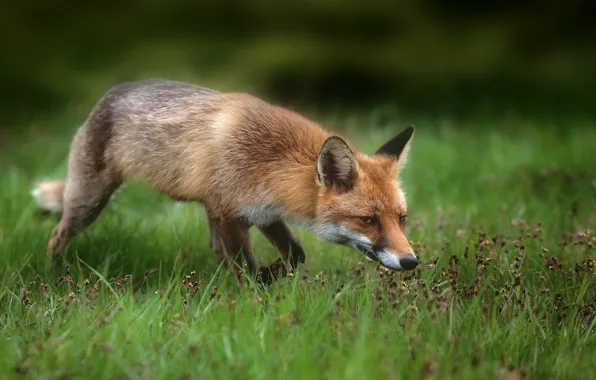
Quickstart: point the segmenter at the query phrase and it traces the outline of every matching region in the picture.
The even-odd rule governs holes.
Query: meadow
[[[477,378],[596,379],[596,219],[596,130],[592,121],[531,120],[513,115],[488,118],[479,113],[464,120],[418,116],[379,118],[374,111],[355,113],[319,113],[316,117],[323,125],[339,129],[369,153],[409,123],[418,128],[403,176],[409,207],[406,233],[422,262],[414,272],[390,273],[365,260],[358,252],[317,241],[309,232],[295,228],[308,259],[296,274],[264,289],[249,283],[238,287],[209,249],[207,225],[201,205],[176,203],[139,183],[129,183],[88,230],[73,241],[58,272],[45,268],[45,247],[57,218],[40,214],[29,193],[37,180],[63,177],[72,133],[88,112],[85,107],[36,120],[0,137],[0,378],[38,378],[147,379],[152,378],[249,379],[416,379]],[[258,231],[251,231],[255,253],[264,264],[275,260],[275,251]]]

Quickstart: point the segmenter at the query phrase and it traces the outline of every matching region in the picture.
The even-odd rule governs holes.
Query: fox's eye
[[[361,217],[362,222],[363,222],[368,225],[373,225],[375,222],[375,218],[373,217]]]
[[[400,220],[399,218],[400,224],[404,225],[407,221],[407,215],[401,214],[400,215]]]

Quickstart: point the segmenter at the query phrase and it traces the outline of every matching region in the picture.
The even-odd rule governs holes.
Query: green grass
[[[45,243],[57,219],[40,216],[28,192],[36,180],[63,176],[73,127],[84,118],[84,109],[75,117],[48,120],[1,137],[0,161],[0,378],[204,378],[314,379],[483,378],[596,379],[596,274],[594,220],[596,216],[596,169],[594,155],[596,132],[593,124],[578,124],[567,130],[555,125],[537,125],[521,120],[485,120],[473,126],[419,119],[408,165],[403,174],[409,205],[408,235],[422,263],[414,273],[384,273],[352,250],[318,242],[310,233],[295,229],[307,253],[306,265],[294,276],[263,290],[251,286],[237,287],[209,250],[206,221],[200,205],[177,204],[139,184],[128,184],[93,226],[74,240],[66,255],[67,270],[55,273],[45,269]],[[358,125],[360,129],[348,128],[344,131],[369,153],[404,125],[401,121],[379,128],[365,114],[355,120],[337,116],[332,125]],[[261,235],[252,231],[254,250],[263,262],[273,261],[276,253]]]

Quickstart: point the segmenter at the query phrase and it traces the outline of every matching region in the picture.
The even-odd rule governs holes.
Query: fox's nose
[[[413,270],[418,265],[418,261],[416,257],[414,256],[410,256],[400,259],[400,265],[403,269],[408,270]]]

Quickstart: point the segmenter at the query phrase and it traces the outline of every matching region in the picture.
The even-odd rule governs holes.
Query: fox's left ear
[[[415,126],[409,126],[396,136],[382,146],[375,154],[380,155],[387,155],[393,158],[397,162],[399,167],[403,167],[406,162],[410,147],[410,143],[413,137]]]
[[[358,165],[355,157],[348,145],[343,139],[337,136],[331,136],[324,142],[317,160],[316,172],[318,181],[320,185],[326,188],[333,188],[340,192],[346,192],[351,190],[354,186],[358,176]]]

